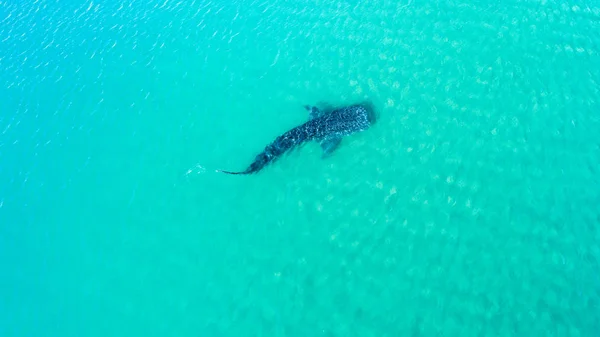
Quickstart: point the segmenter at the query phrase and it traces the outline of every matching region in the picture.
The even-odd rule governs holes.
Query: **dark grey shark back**
[[[266,147],[264,151],[257,155],[254,161],[245,171],[239,172],[219,171],[228,174],[251,174],[260,171],[261,169],[277,159],[286,152],[308,140],[309,140],[310,136],[307,129],[299,126],[279,136],[270,144]]]
[[[359,104],[333,110],[327,113],[322,113],[317,110],[312,119],[303,124],[296,127],[277,137],[272,143],[267,146],[263,152],[257,155],[253,163],[244,171],[240,172],[220,171],[229,174],[251,174],[259,171],[270,163],[276,160],[288,151],[308,141],[331,142],[336,144],[332,145],[335,149],[342,137],[366,130],[374,123],[376,119],[374,111],[370,105],[366,104]]]
[[[354,105],[334,110],[328,113],[322,115],[305,123],[306,127],[313,129],[315,134],[314,136],[317,140],[321,140],[333,137],[341,137],[366,130],[374,121],[374,117],[370,111],[363,105]]]

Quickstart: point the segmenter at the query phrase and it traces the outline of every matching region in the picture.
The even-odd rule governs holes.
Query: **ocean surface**
[[[600,327],[600,4],[596,1],[504,1],[330,0],[50,1],[0,0],[0,337],[97,337],[388,336],[598,336]],[[364,100],[373,102],[381,118],[367,131],[345,138],[333,156],[322,160],[319,144],[309,143],[252,176],[230,176],[214,170],[242,170],[278,135],[308,119],[305,104],[347,105]]]

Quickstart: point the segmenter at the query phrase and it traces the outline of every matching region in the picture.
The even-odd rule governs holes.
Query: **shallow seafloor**
[[[595,336],[600,329],[600,148],[600,7],[592,2],[512,1],[498,5],[483,2],[359,1],[95,1],[78,4],[43,0],[27,3],[0,1],[0,261],[0,336],[435,336]],[[214,169],[242,170],[277,135],[309,118],[302,105],[320,102],[342,105],[365,99],[373,101],[382,116],[372,129],[346,139],[333,156],[323,161],[318,144],[308,144],[254,176],[230,176],[214,173]]]

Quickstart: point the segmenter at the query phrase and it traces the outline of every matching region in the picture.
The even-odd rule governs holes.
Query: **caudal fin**
[[[221,170],[216,170],[216,172],[219,172],[227,174],[236,175],[247,174],[247,172],[233,172]]]

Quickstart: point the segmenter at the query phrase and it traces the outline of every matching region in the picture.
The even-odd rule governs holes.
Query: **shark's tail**
[[[222,170],[216,170],[216,172],[219,172],[227,174],[236,175],[248,174],[248,172],[233,172]]]
[[[254,162],[244,171],[240,171],[236,172],[223,170],[217,170],[217,172],[221,172],[226,174],[239,175],[245,175],[254,173],[259,171],[270,162],[274,159],[266,152],[262,152],[261,154],[257,155]]]
[[[276,160],[286,152],[305,141],[309,138],[306,129],[301,127],[297,127],[276,138],[275,141],[268,145],[263,152],[257,155],[254,161],[245,171],[237,172],[218,170],[220,172],[228,174],[243,175],[256,173],[261,170],[270,163]]]

